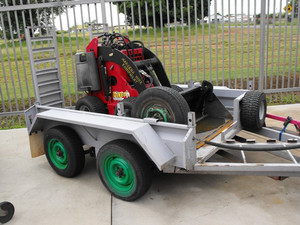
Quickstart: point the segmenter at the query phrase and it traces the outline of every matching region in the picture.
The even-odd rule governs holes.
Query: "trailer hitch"
[[[295,127],[300,137],[300,121],[295,120],[291,117],[287,116],[289,117],[285,118],[283,117],[270,114],[266,114],[266,118],[267,116],[268,118],[284,122],[283,127],[284,125],[284,127],[281,132],[279,138],[280,138],[279,140],[281,139],[282,133],[284,133],[289,123],[294,124]]]

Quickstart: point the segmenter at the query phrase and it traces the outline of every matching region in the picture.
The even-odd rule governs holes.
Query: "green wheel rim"
[[[159,121],[168,122],[173,122],[175,121],[174,116],[165,104],[159,103],[153,103],[155,104],[150,103],[142,109],[141,114],[141,118],[155,118],[159,120]]]
[[[131,166],[125,159],[120,156],[116,155],[109,155],[109,156],[105,158],[104,165],[103,163],[105,175],[107,179],[108,186],[117,194],[124,197],[128,196],[133,193],[136,184],[134,174],[134,172]]]
[[[66,150],[63,144],[58,140],[53,138],[53,139],[50,140],[48,144],[48,150],[49,156],[52,162],[58,169],[62,169],[62,170],[66,169],[68,165],[68,161],[67,154]]]

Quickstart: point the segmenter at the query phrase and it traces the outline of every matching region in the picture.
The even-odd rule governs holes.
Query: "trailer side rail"
[[[120,138],[125,138],[135,141],[144,149],[147,154],[157,166],[161,170],[168,165],[180,166],[184,168],[191,169],[195,163],[195,142],[192,140],[194,136],[193,128],[186,125],[157,122],[155,119],[138,119],[126,117],[121,117],[89,112],[87,112],[36,105],[26,111],[25,115],[29,134],[49,129],[54,126],[68,126],[74,129],[83,140],[84,144],[96,147],[96,154],[103,145],[112,140]]]

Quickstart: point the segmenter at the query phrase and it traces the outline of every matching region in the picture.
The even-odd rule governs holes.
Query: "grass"
[[[241,27],[235,28],[233,23],[230,30],[221,26],[204,24],[196,26],[191,24],[191,29],[178,27],[176,32],[175,28],[154,29],[128,30],[129,39],[143,40],[145,46],[150,48],[164,63],[165,69],[172,83],[186,83],[191,79],[195,81],[209,80],[218,85],[224,85],[233,88],[247,88],[247,80],[254,80],[255,88],[258,86],[259,62],[261,58],[259,54],[260,42],[260,29],[249,28],[249,33],[246,25],[242,31]],[[2,58],[0,62],[2,74],[0,77],[1,111],[24,110],[34,102],[34,93],[26,42],[17,40],[5,42],[0,40]],[[299,88],[300,64],[296,62],[296,53],[299,60],[299,55],[296,51],[296,29],[289,26],[287,28],[275,26],[275,29],[270,29],[269,36],[265,35],[267,41],[265,55],[268,55],[268,60],[265,65],[267,72],[265,88],[285,88],[295,86]],[[73,105],[76,101],[76,81],[74,61],[74,54],[79,50],[84,51],[84,44],[89,44],[89,35],[85,32],[85,38],[81,32],[76,36],[63,33],[57,35],[61,73],[66,104]],[[8,123],[4,117],[1,122],[1,127]],[[272,95],[268,100],[273,101]],[[290,102],[288,95],[284,95]],[[19,118],[13,120],[18,123]],[[14,123],[7,124],[14,127]],[[284,97],[276,99],[285,100]],[[292,101],[298,100],[292,97]],[[125,30],[121,32],[126,35]],[[189,40],[189,33],[192,34]],[[47,46],[47,42],[42,43]]]

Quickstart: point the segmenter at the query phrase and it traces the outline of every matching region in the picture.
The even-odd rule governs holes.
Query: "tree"
[[[148,5],[148,18],[149,26],[153,26],[153,19],[152,0],[144,0],[140,1],[141,11],[141,25],[147,26],[146,20],[145,3],[146,1]],[[182,1],[183,5],[182,9],[183,13],[183,21],[181,21],[181,0],[176,0],[176,14],[177,22],[182,22],[187,23],[188,19],[188,12],[187,1]],[[119,11],[124,13],[124,4],[125,4],[128,23],[132,24],[131,3],[130,1],[119,4]],[[160,20],[160,6],[159,1],[154,1],[156,26],[161,27]],[[161,0],[162,16],[163,20],[163,24],[166,24],[168,20],[167,15],[167,9],[166,0]],[[133,1],[134,19],[134,24],[139,24],[138,1]],[[170,23],[174,22],[174,0],[169,0],[169,15]],[[195,23],[195,15],[194,10],[195,5],[193,0],[189,0],[190,2],[190,17],[191,23]],[[202,19],[202,15],[201,0],[196,0],[197,14],[197,18]],[[203,0],[204,12],[204,17],[208,15],[208,5],[212,1]]]
[[[16,17],[15,15],[15,11],[10,11],[9,13],[5,12],[2,13],[3,16],[0,20],[3,18],[4,27],[2,27],[2,22],[0,22],[0,30],[5,30],[5,34],[7,39],[12,39],[11,35],[8,16],[9,16],[13,38],[18,38],[18,32],[17,28],[19,27],[19,32],[21,36],[25,34],[25,26],[29,26],[33,25],[34,26],[42,25],[48,26],[52,25],[52,12],[51,8],[45,8],[41,9],[25,10],[23,11],[24,15],[25,24],[24,26],[22,11],[16,11]],[[65,11],[65,7],[57,7],[53,9],[53,13],[56,15]],[[2,7],[9,6],[13,6],[16,1],[14,0],[7,0],[7,5],[5,0],[3,4],[2,2]],[[34,0],[30,0],[28,1],[23,1],[23,5],[30,4],[34,4],[37,2]],[[53,2],[53,0],[49,0],[45,1],[41,0],[38,0],[38,3]],[[4,34],[1,35],[4,36]]]
[[[294,18],[297,18],[298,17],[299,9],[299,1],[297,0],[295,1],[296,0],[292,0],[287,4],[291,4],[289,5],[293,6],[293,3],[294,5],[293,9],[294,13]],[[292,2],[296,2],[294,3]]]

